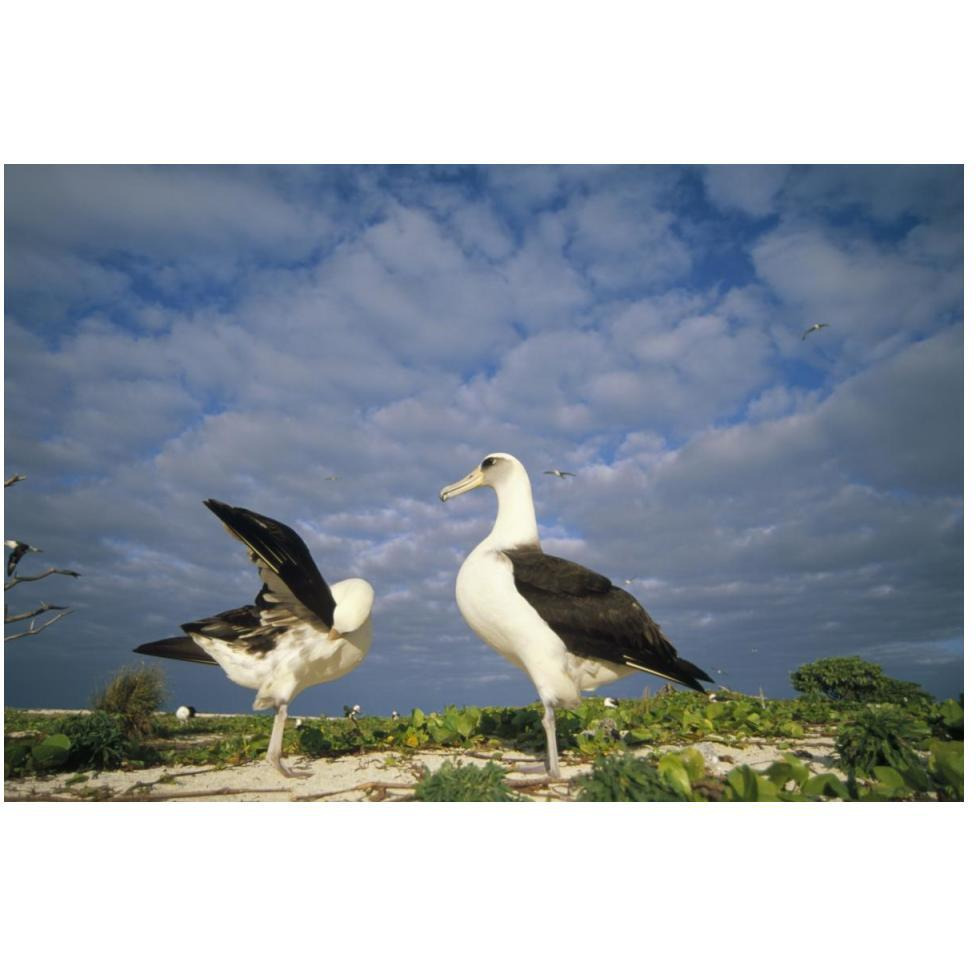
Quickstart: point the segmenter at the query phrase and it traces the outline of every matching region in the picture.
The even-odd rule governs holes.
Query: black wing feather
[[[264,585],[256,601],[263,610],[273,604],[289,604],[302,616],[316,618],[313,622],[332,628],[336,604],[328,585],[320,573],[306,545],[296,532],[285,524],[243,508],[231,506],[213,499],[203,502],[225,525],[232,534],[246,545],[253,561],[257,564]]]
[[[632,595],[612,584],[609,579],[574,562],[545,554],[537,547],[519,547],[505,552],[512,563],[516,588],[563,641],[573,654],[628,666],[680,682],[698,691],[704,691],[698,680],[713,681],[706,673],[692,663],[682,659],[656,623]]]
[[[170,638],[143,644],[133,650],[136,653],[165,658],[203,664],[216,665],[216,661],[212,658],[188,636]]]
[[[183,624],[182,628],[187,634],[216,639],[233,645],[238,649],[257,655],[262,655],[274,649],[279,638],[287,630],[287,626],[270,624],[262,616],[260,607],[249,605],[223,612],[214,616]]]

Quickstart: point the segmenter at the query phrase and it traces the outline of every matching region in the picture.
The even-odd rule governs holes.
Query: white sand
[[[526,797],[538,801],[562,801],[574,797],[573,779],[591,771],[590,763],[561,759],[563,782],[545,784],[540,758],[510,750],[500,753],[443,749],[406,754],[389,752],[313,760],[292,756],[285,760],[290,767],[312,772],[309,778],[284,778],[263,760],[236,767],[189,766],[159,767],[135,771],[112,771],[78,774],[67,773],[10,780],[5,783],[5,800],[83,801],[92,799],[154,801],[393,801],[409,799],[424,766],[434,771],[448,759],[483,765],[492,759],[508,770],[507,781]],[[743,762],[761,771],[783,753],[800,751],[814,773],[836,771],[831,760],[833,740],[820,737],[771,746],[758,739],[736,747],[705,740],[693,746],[704,756],[707,768],[720,776]],[[647,748],[633,751],[638,756],[652,751]]]

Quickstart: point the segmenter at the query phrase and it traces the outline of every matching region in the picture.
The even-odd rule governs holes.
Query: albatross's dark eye
[[[494,456],[490,456],[485,458],[481,464],[481,468],[484,470],[494,465],[498,459]]]

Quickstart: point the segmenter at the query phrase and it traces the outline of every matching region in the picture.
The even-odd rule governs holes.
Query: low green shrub
[[[505,770],[496,764],[490,762],[483,766],[446,762],[433,774],[427,769],[415,789],[415,799],[422,802],[508,802],[521,800],[504,782]]]
[[[94,710],[118,716],[126,736],[133,738],[147,737],[154,729],[154,714],[161,706],[165,697],[165,674],[160,668],[143,666],[122,669],[113,676],[105,686],[94,694],[92,704]]]
[[[621,756],[601,756],[595,760],[592,772],[579,780],[580,790],[577,800],[589,802],[680,802],[691,798],[676,781],[660,772],[657,765],[652,760],[625,755]]]
[[[805,697],[825,699],[836,702],[889,703],[903,705],[931,703],[932,697],[917,684],[892,678],[884,673],[881,666],[855,656],[825,658],[803,665],[789,675],[795,690]]]
[[[886,766],[908,775],[917,783],[922,766],[917,748],[929,733],[928,727],[913,716],[892,705],[878,705],[859,712],[841,726],[836,737],[836,748],[842,764],[848,775],[848,784],[851,788],[857,775],[873,777],[876,766]]]
[[[126,757],[130,746],[121,717],[101,710],[86,714],[80,714],[64,719],[61,724],[61,730],[70,742],[70,749],[65,766],[74,769],[117,769]]]

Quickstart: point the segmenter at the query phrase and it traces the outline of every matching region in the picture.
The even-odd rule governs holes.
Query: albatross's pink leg
[[[285,723],[287,716],[287,703],[282,703],[277,709],[269,744],[267,758],[271,765],[286,777],[305,777],[312,776],[311,772],[288,769],[281,761],[282,742]]]

